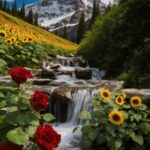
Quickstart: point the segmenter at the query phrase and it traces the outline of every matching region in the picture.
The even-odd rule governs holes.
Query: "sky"
[[[17,0],[17,6],[20,7],[22,6],[23,1],[27,4],[31,4],[39,1],[40,0]],[[112,2],[114,0],[100,0],[106,4],[110,3],[108,2],[111,1]],[[12,2],[15,0],[7,0],[8,3],[9,1],[9,5],[13,3]]]

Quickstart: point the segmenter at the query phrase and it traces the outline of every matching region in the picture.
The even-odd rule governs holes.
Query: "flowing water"
[[[92,110],[91,103],[91,99],[97,95],[98,91],[99,90],[94,89],[92,90],[90,89],[88,83],[85,88],[79,89],[81,88],[74,90],[76,91],[71,94],[71,99],[69,103],[68,104],[67,119],[65,123],[54,123],[54,127],[56,131],[60,134],[61,134],[61,142],[56,150],[81,150],[81,133],[80,129],[76,131],[75,133],[72,133],[73,129],[78,126],[80,128],[82,127],[83,121],[79,117],[80,112],[84,110],[88,110],[88,111]],[[71,71],[72,75],[65,74],[57,75],[57,77],[55,81],[60,82],[64,82],[71,86],[75,86],[75,82],[80,80],[76,79],[75,75],[74,70],[79,67],[89,67],[88,63],[87,63],[80,57],[67,57],[57,56],[57,58],[52,60],[51,58],[49,61],[43,63],[45,68],[50,68],[50,66],[57,64],[61,64],[61,71]],[[90,80],[98,80],[102,78],[104,76],[105,72],[100,70],[96,68],[91,68],[92,70],[92,79]],[[59,107],[57,109],[57,105],[55,105],[56,109],[55,111],[61,107],[59,103]],[[82,82],[87,82],[86,80],[82,80]]]

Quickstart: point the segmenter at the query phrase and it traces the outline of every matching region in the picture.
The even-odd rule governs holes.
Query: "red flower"
[[[61,138],[61,135],[56,132],[49,124],[44,125],[46,126],[39,125],[36,131],[35,138],[35,140],[39,146],[42,150],[53,150],[53,148],[56,148],[60,142]]]
[[[32,78],[32,76],[31,72],[24,68],[20,67],[13,67],[12,69],[11,67],[10,74],[10,75],[13,81],[14,81],[18,84],[23,84],[21,83],[27,82],[25,81],[29,78]]]
[[[44,92],[36,91],[35,90],[34,94],[31,99],[30,102],[34,109],[38,111],[39,110],[46,110],[48,106],[48,97]]]
[[[5,143],[1,144],[0,145],[0,150],[22,150],[22,146],[17,145],[10,142],[11,141],[6,141]]]

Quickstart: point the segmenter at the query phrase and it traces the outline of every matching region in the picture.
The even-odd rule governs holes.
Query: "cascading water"
[[[88,110],[89,111],[92,109],[91,104],[91,99],[97,95],[99,91],[95,89],[91,89],[92,85],[89,85],[88,80],[80,80],[76,78],[76,75],[75,70],[78,68],[82,68],[80,69],[87,67],[92,70],[92,75],[90,80],[98,80],[102,78],[104,76],[105,72],[100,70],[96,68],[90,68],[85,60],[84,60],[80,57],[69,57],[57,56],[57,58],[51,58],[47,61],[43,63],[43,68],[51,69],[52,68],[57,64],[58,68],[55,82],[66,83],[68,87],[74,87],[75,89],[71,93],[71,98],[67,106],[64,107],[62,103],[59,103],[59,100],[54,101],[54,109],[55,109],[54,113],[55,113],[57,118],[57,123],[54,123],[54,127],[58,133],[60,133],[62,138],[58,148],[55,149],[60,150],[81,150],[81,131],[79,130],[74,133],[72,133],[74,127],[78,126],[81,127],[84,121],[79,118],[80,113],[84,110]],[[59,123],[58,121],[62,120],[61,119],[61,115],[63,117],[65,116],[67,120],[66,121],[65,123]],[[65,112],[64,109],[63,110],[63,114],[60,110],[63,108],[65,108]],[[64,72],[61,74],[57,74],[59,72]],[[68,111],[66,110],[68,107]]]
[[[74,127],[79,126],[81,126],[83,122],[79,117],[80,112],[84,110],[88,110],[89,111],[92,109],[91,104],[91,99],[97,95],[98,94],[98,90],[92,90],[92,91],[88,89],[81,89],[83,90],[78,90],[72,94],[72,99],[68,105],[68,118],[67,122],[63,124],[59,124],[58,126],[55,126],[55,128],[57,131],[57,132],[61,134],[62,138],[62,140],[57,150],[81,150],[81,133],[79,129],[76,133],[72,133]]]

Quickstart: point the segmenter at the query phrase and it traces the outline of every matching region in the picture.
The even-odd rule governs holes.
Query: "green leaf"
[[[26,145],[29,139],[29,137],[28,133],[24,132],[21,128],[18,128],[11,130],[7,133],[6,137],[7,135],[8,140],[15,144],[22,145]]]
[[[29,136],[32,137],[34,136],[37,128],[37,126],[30,126],[25,129],[26,133],[28,133]]]
[[[5,95],[2,93],[0,93],[0,98],[5,98]]]
[[[117,150],[121,148],[122,144],[122,141],[120,140],[116,140],[115,143],[115,147]]]
[[[31,61],[38,64],[39,62],[40,61],[34,58],[30,59],[33,60]]]
[[[45,121],[49,122],[55,119],[56,119],[55,116],[49,113],[48,113],[43,116],[43,117]]]
[[[6,115],[7,111],[3,110],[0,110],[0,124],[3,123],[4,120]]]
[[[86,111],[82,111],[80,114],[80,118],[84,120],[90,119],[90,112]]]
[[[136,135],[133,140],[133,138],[131,139],[137,143],[142,146],[144,144],[144,140],[142,136],[140,135]]]
[[[28,93],[20,92],[19,95],[19,97],[23,98],[28,100],[31,99],[31,95]]]
[[[96,139],[98,133],[97,130],[95,130],[91,131],[88,135],[90,140],[93,141]]]
[[[16,105],[19,99],[17,95],[13,94],[10,94],[10,93],[6,95],[6,102],[8,106],[11,105],[9,106],[13,105]]]
[[[6,101],[5,100],[1,100],[0,103],[0,108],[4,108],[6,105]]]
[[[21,113],[18,111],[13,111],[15,112],[10,112],[6,115],[5,122],[12,125],[16,126],[17,124],[17,119],[16,121],[17,116]]]

